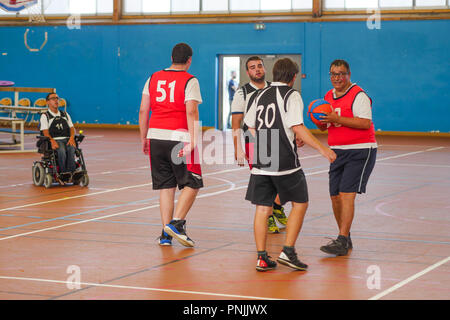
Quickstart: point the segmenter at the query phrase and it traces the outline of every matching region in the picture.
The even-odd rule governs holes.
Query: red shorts
[[[254,157],[254,143],[252,142],[245,144],[245,153],[248,159],[248,164],[251,171],[252,168],[253,161]]]

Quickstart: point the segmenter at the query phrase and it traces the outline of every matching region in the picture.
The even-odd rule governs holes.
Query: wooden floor
[[[307,177],[310,201],[303,228],[296,245],[302,261],[309,265],[308,272],[296,272],[280,264],[275,271],[260,273],[255,270],[256,258],[253,230],[254,206],[244,200],[249,174],[248,168],[240,168],[232,163],[232,146],[228,131],[224,144],[223,155],[211,153],[211,145],[203,148],[204,159],[203,170],[205,184],[188,216],[187,233],[196,243],[195,248],[186,248],[174,241],[173,247],[161,247],[155,242],[161,231],[157,191],[152,190],[148,158],[141,153],[138,131],[85,129],[86,138],[82,146],[90,178],[90,187],[68,186],[36,187],[32,184],[31,166],[41,155],[32,153],[0,155],[0,300],[40,299],[150,299],[179,300],[252,299],[425,299],[450,300],[450,138],[378,137],[379,148],[377,163],[368,185],[368,193],[357,197],[355,220],[352,229],[353,251],[346,257],[331,257],[320,251],[319,247],[338,234],[328,194],[328,163],[308,146],[301,149],[301,162]],[[274,259],[280,253],[285,233],[268,236],[268,251]],[[222,164],[213,163],[214,158]]]

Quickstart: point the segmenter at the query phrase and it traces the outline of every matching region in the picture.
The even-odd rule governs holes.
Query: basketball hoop
[[[23,14],[28,16],[30,23],[45,23],[44,12],[42,2],[42,0],[0,0],[0,8],[8,12],[16,12],[17,15]]]
[[[28,14],[29,20],[27,20],[31,23],[45,23],[45,21],[46,21],[43,13],[42,6],[38,5],[29,5],[31,6],[27,6],[24,11]]]

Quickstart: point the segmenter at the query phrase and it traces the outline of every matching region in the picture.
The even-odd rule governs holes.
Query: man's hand
[[[188,155],[194,150],[195,146],[193,144],[189,143],[188,143],[179,151],[177,156],[181,158],[182,157],[184,157]]]
[[[142,142],[142,150],[145,155],[149,155],[150,150],[150,146],[149,139],[143,139]]]
[[[335,152],[331,149],[328,147],[324,147],[320,149],[320,153],[326,158],[327,158],[330,163],[334,162],[336,160],[337,156]]]
[[[52,149],[55,150],[59,148],[59,146],[57,142],[53,139],[50,139]]]
[[[296,144],[298,148],[299,146],[299,148],[304,146],[305,144],[303,140],[299,138],[296,138]]]
[[[339,123],[339,120],[340,116],[333,110],[332,112],[328,113],[325,112],[326,115],[324,116],[320,116],[321,119],[320,120],[323,124],[332,123]]]
[[[240,166],[244,166],[245,164],[245,160],[248,160],[248,158],[244,151],[243,152],[242,147],[238,146],[240,147],[235,148],[237,149],[235,153],[235,160],[236,160],[238,165]]]
[[[73,136],[71,136],[68,141],[67,145],[71,146],[76,147],[76,144]]]

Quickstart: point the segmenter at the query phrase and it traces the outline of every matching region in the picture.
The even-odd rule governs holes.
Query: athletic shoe
[[[298,259],[297,254],[295,251],[295,249],[291,250],[286,250],[284,247],[277,260],[277,262],[297,270],[305,271],[308,267],[309,266],[303,263]]]
[[[172,236],[168,235],[163,229],[161,236],[159,238],[158,236],[159,245],[164,246],[171,246],[172,244]]]
[[[287,224],[288,219],[284,211],[284,209],[282,206],[281,209],[273,209],[273,215],[275,219],[276,224],[278,228],[285,228]]]
[[[173,237],[183,245],[187,247],[193,247],[194,245],[194,241],[188,237],[186,233],[185,226],[186,220],[172,220],[171,222],[164,227],[164,231],[169,235]]]
[[[261,272],[272,270],[276,268],[277,267],[277,263],[269,258],[272,258],[266,254],[261,254],[263,255],[258,255],[257,263],[256,268],[257,271],[263,271]]]
[[[268,218],[268,233],[279,233],[279,228],[277,226],[273,215],[270,215]]]
[[[331,254],[338,256],[340,256],[347,255],[348,251],[348,244],[347,237],[341,235],[340,234],[336,240],[331,240],[327,245],[320,247],[320,250],[326,253]]]

